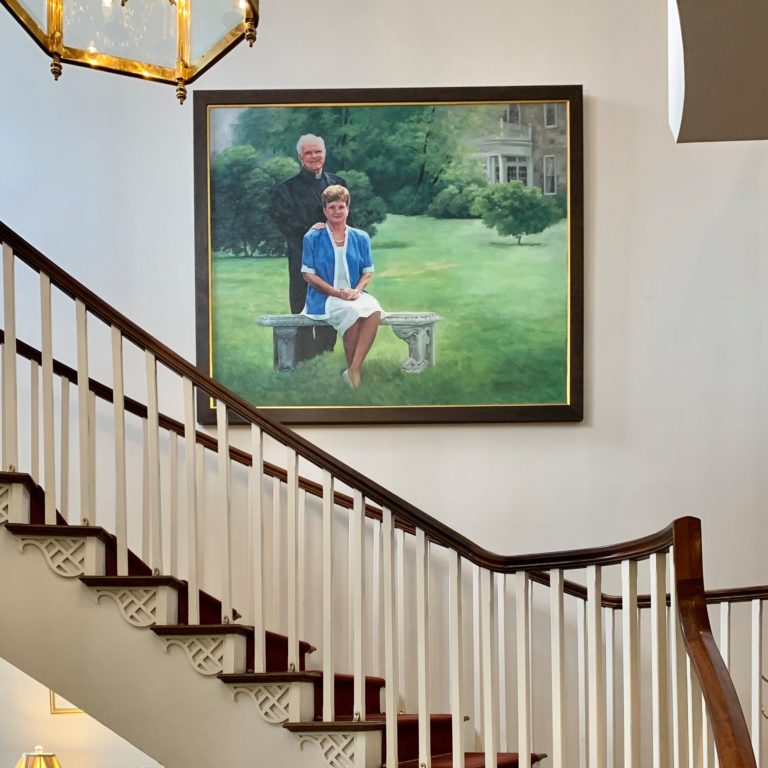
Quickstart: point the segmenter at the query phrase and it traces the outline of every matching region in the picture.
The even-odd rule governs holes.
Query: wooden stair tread
[[[80,538],[93,537],[98,538],[107,544],[114,538],[104,529],[98,526],[67,525],[63,524],[51,525],[32,523],[9,523],[5,526],[8,531],[17,536],[44,537],[67,537]]]
[[[219,679],[226,684],[263,684],[286,683],[315,683],[322,679],[322,671],[308,671],[290,672],[286,671],[282,672],[275,672],[255,673],[251,672],[241,673],[226,673],[218,675]]]
[[[81,576],[79,580],[89,587],[128,588],[146,588],[167,586],[180,591],[186,587],[184,582],[172,576],[154,575],[139,575],[135,576]]]
[[[319,670],[307,670],[309,671],[291,672],[287,671],[281,672],[272,672],[256,673],[252,672],[232,674],[224,674],[218,676],[224,683],[276,683],[283,682],[287,683],[296,682],[323,682],[323,673]],[[383,686],[386,681],[382,678],[371,676],[365,676],[365,685]],[[347,682],[355,678],[351,675],[336,672],[334,676],[336,682]]]
[[[253,636],[253,626],[234,624],[221,624],[185,625],[155,625],[149,628],[156,634],[162,636],[180,636],[213,635],[219,634],[232,635]]]
[[[282,727],[291,732],[344,732],[384,730],[385,724],[383,721],[377,721],[369,720],[360,722],[348,721],[337,721],[325,722],[310,721],[291,723],[284,723]]]
[[[519,757],[518,753],[497,753],[497,765],[501,768],[517,768],[519,765]],[[481,752],[465,752],[465,768],[485,768],[485,754]],[[431,757],[432,768],[453,768],[452,754]],[[410,760],[398,763],[398,768],[419,768],[419,760]],[[531,754],[531,763],[535,764],[547,757],[547,754]]]

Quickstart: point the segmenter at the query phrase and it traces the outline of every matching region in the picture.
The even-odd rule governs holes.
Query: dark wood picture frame
[[[536,86],[336,90],[225,91],[197,91],[194,95],[194,147],[197,367],[286,424],[463,423],[514,422],[574,422],[583,420],[583,129],[582,87],[578,85]],[[256,378],[256,366],[248,357],[252,348],[274,343],[274,351],[270,351],[272,371],[263,363],[257,372],[270,383],[269,397],[278,397],[284,382],[293,382],[291,373],[278,370],[292,364],[278,357],[277,328],[258,326],[281,312],[287,314],[287,268],[283,268],[286,287],[275,306],[252,305],[250,293],[239,299],[238,311],[228,315],[229,326],[214,311],[214,264],[241,271],[226,274],[220,285],[244,285],[238,276],[247,266],[249,275],[259,265],[277,275],[282,259],[234,259],[231,251],[217,250],[215,260],[213,211],[219,197],[224,200],[223,184],[212,189],[212,168],[224,151],[236,148],[231,140],[214,133],[212,126],[227,109],[230,116],[240,109],[273,110],[282,119],[296,118],[300,124],[309,110],[344,110],[355,119],[355,110],[375,108],[431,108],[432,113],[446,114],[442,107],[477,107],[491,118],[493,109],[500,112],[498,136],[479,136],[472,155],[487,175],[488,188],[515,180],[518,187],[538,188],[538,197],[554,204],[556,192],[563,218],[541,234],[505,238],[485,224],[490,246],[495,246],[499,264],[510,263],[511,254],[525,254],[527,268],[536,270],[536,261],[556,261],[565,284],[555,285],[558,304],[549,308],[544,298],[531,291],[525,294],[541,304],[531,315],[552,310],[559,336],[548,351],[555,361],[557,397],[504,402],[483,400],[483,380],[478,381],[476,402],[410,402],[384,403],[358,402],[363,396],[339,386],[337,402],[289,404],[270,402],[243,390],[243,383]],[[426,308],[439,316],[428,337],[432,356],[436,339],[437,359],[427,360],[422,352],[416,363],[429,368],[424,375],[403,378],[414,392],[415,381],[423,381],[440,366],[440,336],[458,332],[451,324],[450,306],[426,299],[424,305],[401,307],[424,316]],[[249,162],[264,164],[264,157],[275,156],[274,142],[295,142],[298,136],[282,137],[273,131],[259,159],[260,146],[245,153]],[[202,396],[198,400],[198,420],[203,424],[216,423],[215,403]],[[531,361],[518,357],[502,358],[502,370],[518,371],[534,364],[541,351],[533,349]],[[221,372],[214,366],[218,342],[223,347],[236,337],[241,345],[228,351]],[[408,359],[402,364],[404,372],[417,354],[405,333],[393,327],[394,336],[407,343]],[[334,352],[321,357],[332,359],[335,369],[344,364],[340,339]],[[473,375],[472,347],[466,361],[456,358],[464,376]],[[433,221],[447,220],[424,217],[422,209],[415,231],[427,230]],[[386,286],[387,272],[385,268],[370,289],[375,296],[380,282]],[[350,225],[355,223],[355,184],[349,183],[352,194]],[[222,232],[225,206],[220,203],[215,226]],[[403,243],[391,236],[382,246],[396,249]],[[505,354],[501,325],[494,341]],[[410,221],[407,213],[393,216],[399,226]],[[546,234],[558,228],[557,240],[552,236],[551,256]],[[483,293],[481,284],[468,287],[476,296]],[[372,239],[374,265],[377,261],[377,238]],[[245,187],[241,194],[226,199],[247,200]],[[389,273],[398,272],[392,268],[393,257],[387,253]],[[369,394],[375,392],[376,380],[372,373]],[[323,127],[303,132],[324,135]],[[472,232],[479,232],[483,222],[475,221]],[[400,306],[390,307],[382,300],[384,310],[401,310]],[[313,370],[315,381],[322,382],[322,375]],[[325,170],[334,173],[340,169],[326,165]],[[230,120],[228,130],[231,136],[235,120]],[[390,332],[382,326],[379,338]],[[333,150],[327,136],[329,159]],[[377,341],[369,359],[376,357]],[[232,371],[238,369],[239,386]],[[499,267],[500,274],[508,275],[505,267]],[[560,132],[551,131],[560,121]],[[386,371],[392,380],[392,365]],[[527,245],[545,247],[522,249]],[[368,168],[368,178],[376,175]],[[536,225],[531,225],[532,232],[537,233]],[[520,328],[532,327],[521,322]],[[217,233],[217,243],[223,240]]]

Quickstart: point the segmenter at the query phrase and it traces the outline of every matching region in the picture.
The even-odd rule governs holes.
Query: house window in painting
[[[528,159],[524,156],[509,156],[505,158],[506,160],[506,182],[519,181],[528,187]]]
[[[553,128],[557,126],[557,105],[554,103],[546,103],[544,106],[544,122],[546,128]]]
[[[505,120],[508,124],[513,124],[518,125],[521,123],[520,106],[519,104],[509,104],[506,109]]]

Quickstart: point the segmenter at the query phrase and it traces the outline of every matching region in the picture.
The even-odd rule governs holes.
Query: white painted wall
[[[168,649],[152,631],[128,626],[115,604],[98,605],[92,592],[76,579],[64,579],[51,572],[39,551],[22,553],[10,533],[0,529],[0,584],[0,613],[5,621],[0,638],[0,656],[67,697],[168,768],[205,768],[240,764],[259,766],[289,765],[293,768],[316,768],[320,760],[314,746],[302,750],[297,736],[263,721],[253,700],[245,695],[235,699],[231,690],[214,677],[204,677],[193,670],[183,649]],[[110,740],[94,722],[89,731],[77,731],[75,716],[59,716],[73,721],[69,728],[61,723],[35,732],[36,713],[20,707],[14,716],[0,720],[0,759],[5,767],[14,765],[24,747],[31,752],[37,742],[58,753],[63,768],[157,768],[157,764],[112,734]],[[0,683],[9,682],[9,688],[0,688],[0,714],[26,700],[25,683],[16,684],[0,667]],[[27,632],[8,631],[22,620]],[[78,737],[94,736],[90,750]],[[12,724],[19,724],[18,732],[11,730]]]
[[[49,689],[0,658],[0,690],[13,693],[0,696],[0,763],[4,766],[14,766],[23,752],[32,752],[37,744],[42,744],[46,750],[55,752],[63,768],[102,768],[107,764],[112,768],[157,768],[157,763],[85,713],[55,715],[50,713]]]
[[[605,544],[658,529],[680,514],[696,514],[704,518],[708,581],[714,586],[764,581],[767,415],[762,383],[768,372],[768,330],[765,201],[768,190],[768,147],[758,143],[675,146],[667,124],[666,4],[633,4],[588,0],[582,3],[481,1],[469,7],[455,0],[319,5],[300,0],[292,3],[264,3],[260,38],[254,49],[239,48],[198,83],[199,89],[577,83],[585,87],[586,267],[586,421],[580,425],[317,428],[301,430],[310,439],[480,543],[505,553]],[[192,137],[192,106],[177,107],[172,89],[72,68],[54,85],[46,60],[6,13],[0,13],[0,218],[132,318],[185,355],[194,355]]]

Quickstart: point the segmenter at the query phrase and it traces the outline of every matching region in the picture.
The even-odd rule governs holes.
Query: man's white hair
[[[298,157],[302,156],[301,155],[303,145],[310,142],[319,144],[325,152],[325,143],[323,138],[312,134],[305,134],[300,137],[297,142],[296,148]]]

